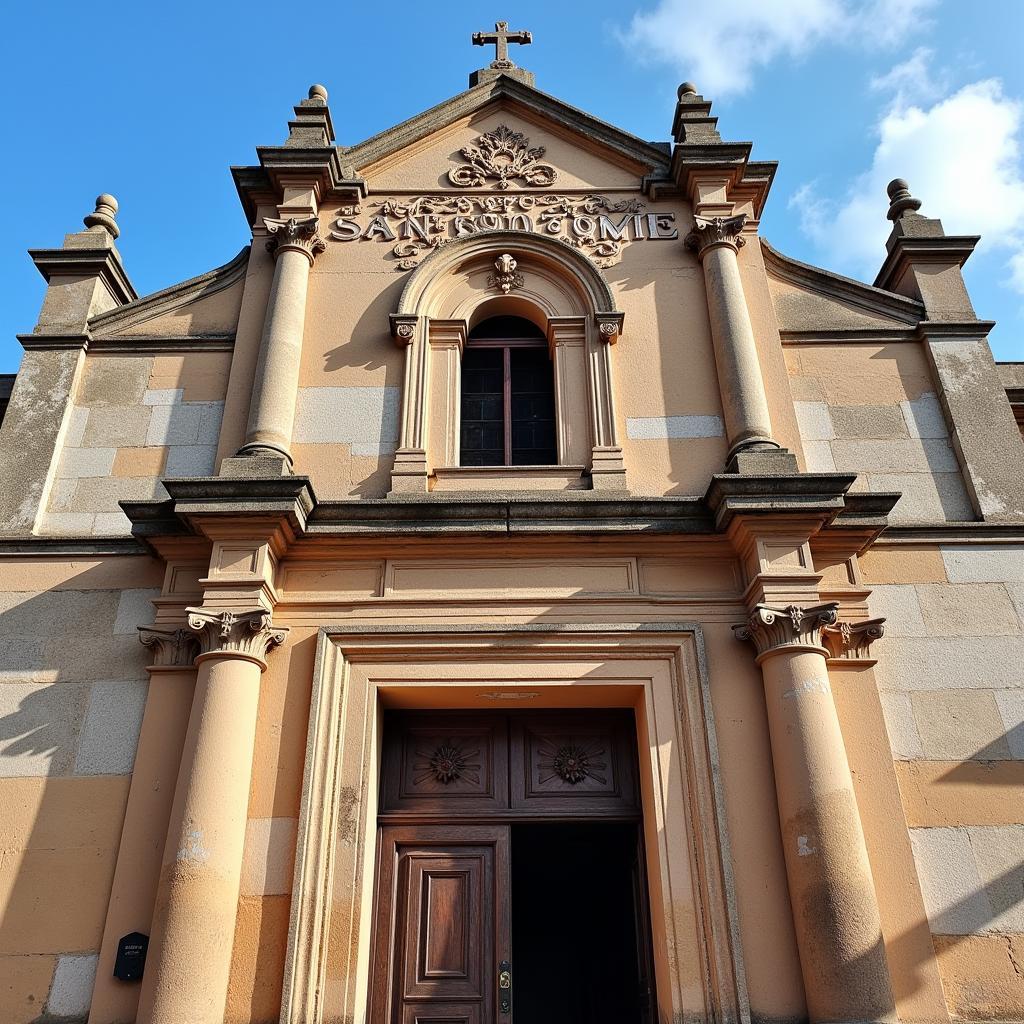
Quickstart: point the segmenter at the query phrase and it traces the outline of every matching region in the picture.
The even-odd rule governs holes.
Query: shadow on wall
[[[151,621],[153,588],[144,585],[160,580],[146,559],[138,559],[139,588],[113,589],[109,565],[94,564],[72,578],[58,580],[50,591],[0,592],[0,843],[0,975],[6,979],[0,1001],[5,1019],[86,1020],[147,689],[146,654],[137,639],[137,625]],[[35,585],[46,586],[47,565],[33,563],[23,572],[39,573]]]

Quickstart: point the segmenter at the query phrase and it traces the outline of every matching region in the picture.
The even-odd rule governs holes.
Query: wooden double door
[[[370,1004],[371,1024],[650,1024],[654,1007],[633,714],[603,710],[541,713],[407,712],[386,714],[381,781],[373,973]]]

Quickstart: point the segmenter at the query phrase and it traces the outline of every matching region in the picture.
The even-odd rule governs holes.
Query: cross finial
[[[530,31],[509,31],[507,21],[498,21],[495,25],[495,32],[475,32],[472,36],[472,44],[477,45],[496,45],[496,59],[489,64],[491,69],[508,69],[517,66],[508,58],[508,44],[513,43],[526,45],[532,43],[532,35]]]

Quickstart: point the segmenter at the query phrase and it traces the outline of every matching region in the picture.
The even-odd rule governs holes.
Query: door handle
[[[503,960],[499,963],[498,982],[498,997],[499,1011],[503,1014],[511,1014],[512,1002],[512,984],[511,965],[509,961]]]

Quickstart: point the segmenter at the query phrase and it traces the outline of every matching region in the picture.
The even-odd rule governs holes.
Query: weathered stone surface
[[[634,440],[724,437],[724,428],[720,417],[711,415],[690,415],[688,416],[636,417],[627,418],[627,436]]]
[[[955,688],[999,689],[1014,688],[1020,685],[1020,667],[1024,662],[1024,638],[1017,637],[929,638],[906,638],[879,651],[880,656],[875,672],[881,688],[902,691]]]
[[[909,830],[929,922],[933,933],[960,935],[986,929],[993,919],[994,915],[975,863],[968,832],[963,828],[926,828]]]
[[[6,638],[27,636],[56,637],[54,636],[92,638],[111,634],[118,597],[115,591],[78,591],[67,590],[37,593],[27,592],[0,593],[0,635]]]
[[[925,757],[913,712],[910,695],[891,691],[885,691],[879,694],[893,757],[898,760],[914,760]]]
[[[855,406],[833,407],[830,412],[837,437],[847,439],[896,439],[910,436],[900,407],[889,405],[865,405]]]
[[[940,549],[948,578],[952,583],[1005,582],[1024,582],[1024,545],[972,545],[965,546],[944,546]]]
[[[88,699],[89,687],[82,683],[0,683],[0,777],[13,777],[59,775],[69,773],[74,762],[79,728]]]
[[[1024,687],[1012,690],[1003,690],[995,691],[995,699],[998,707],[1011,757],[1020,760],[1024,760]]]
[[[1024,866],[1021,862],[1021,852],[1024,848],[1024,826],[1005,825],[1001,826],[969,826],[967,830],[974,857],[993,915],[985,930],[999,933],[1024,934],[1024,900],[1021,895],[1024,884]]]
[[[168,448],[164,474],[169,477],[180,476],[201,476],[212,475],[214,470],[217,449],[216,445],[172,445]]]
[[[319,387],[315,388],[300,388],[297,400],[293,440],[299,443],[348,443],[363,449],[371,445],[374,450],[363,453],[376,454],[382,446],[393,446],[397,444],[399,433],[400,389],[396,387]]]
[[[930,339],[926,346],[942,389],[943,401],[953,424],[958,447],[965,464],[967,483],[977,510],[987,520],[1002,522],[1024,522],[1024,445],[1000,382],[988,345],[984,340]]]
[[[87,449],[107,446],[115,448],[140,446],[145,443],[150,419],[150,407],[140,406],[104,407],[89,410],[88,421],[80,444]]]
[[[112,469],[116,452],[115,447],[97,447],[93,448],[65,449],[59,465],[57,474],[59,478],[87,478],[108,477]]]
[[[182,388],[156,389],[148,388],[145,392],[143,398],[143,402],[146,406],[167,405],[180,404],[183,400],[184,391]]]
[[[941,405],[934,393],[926,393],[913,400],[904,400],[900,402],[900,408],[910,436],[918,438],[944,438],[949,436]]]
[[[924,620],[916,588],[911,585],[877,585],[872,591],[869,602],[872,615],[884,617],[886,634],[890,636],[906,636],[921,637],[929,635],[930,631]]]
[[[959,466],[954,453],[948,441],[938,438],[916,439],[907,438],[890,440],[834,440],[831,445],[834,459],[840,471],[901,474],[910,473],[946,473],[959,472]]]
[[[106,775],[129,774],[132,770],[149,684],[141,679],[121,682],[97,682],[92,685],[84,721],[81,728],[73,770],[75,775]]]
[[[837,471],[830,444],[826,441],[803,440],[803,448],[807,471],[814,473]]]
[[[152,370],[152,358],[136,356],[120,356],[106,355],[99,358],[90,359],[76,397],[76,405],[86,407],[120,407],[141,405]]]
[[[999,760],[1011,757],[1004,733],[1002,720],[992,690],[947,690],[921,691],[912,694],[913,711],[925,758],[935,760]]]
[[[62,954],[58,958],[46,1008],[49,1017],[66,1020],[83,1019],[89,1009],[98,961],[98,954]]]
[[[28,351],[22,362],[0,432],[0,522],[0,534],[23,535],[31,532],[44,497],[43,493],[64,421],[82,355],[80,350]]]
[[[241,896],[279,895],[291,893],[292,886],[295,845],[298,821],[293,818],[274,817],[270,818],[251,818],[247,823],[242,869]]]
[[[902,496],[891,514],[892,521],[898,523],[913,523],[968,522],[976,520],[974,511],[959,473],[876,473],[869,470],[866,477],[869,490],[880,492],[900,492]]]
[[[1021,633],[1020,623],[1016,612],[1005,587],[1000,584],[962,584],[956,585],[924,584],[917,587],[917,595],[928,632],[937,636],[1010,636]]]
[[[825,402],[795,401],[794,406],[802,439],[806,441],[819,440],[831,440],[837,436],[831,419],[829,406]]]
[[[119,596],[113,630],[114,634],[121,635],[136,636],[139,626],[152,624],[155,611],[152,601],[161,595],[161,588],[124,589]]]

